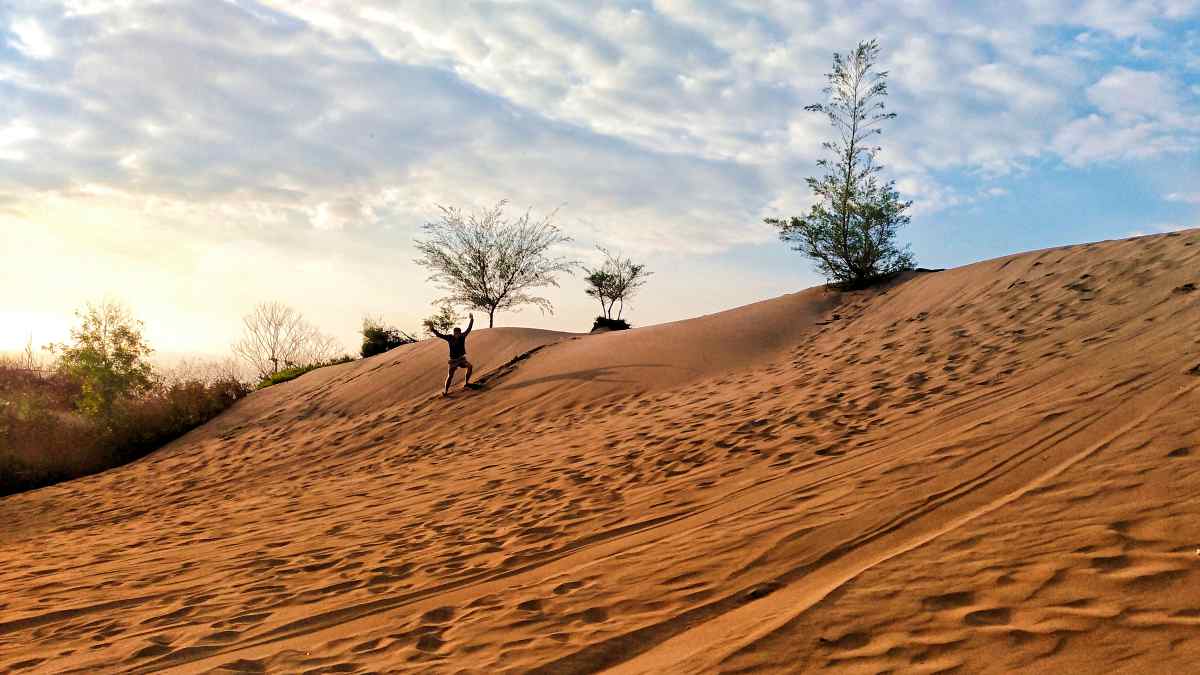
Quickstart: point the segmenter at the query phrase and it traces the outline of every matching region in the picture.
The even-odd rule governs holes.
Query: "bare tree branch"
[[[505,200],[491,208],[467,215],[457,208],[440,206],[441,220],[423,226],[426,238],[414,242],[421,255],[415,262],[431,270],[430,279],[448,293],[439,302],[488,312],[489,327],[493,326],[495,312],[532,304],[544,312],[553,313],[553,306],[548,299],[530,294],[533,289],[558,285],[555,274],[572,273],[578,261],[552,255],[550,248],[571,241],[552,221],[556,211],[540,220],[534,220],[529,211],[512,222],[504,218]]]
[[[307,323],[297,310],[278,302],[268,302],[257,305],[252,312],[243,317],[243,336],[231,346],[235,354],[249,365],[260,378],[266,378],[286,367],[312,365],[332,360],[344,352],[343,347],[333,338],[322,333],[313,326]]]

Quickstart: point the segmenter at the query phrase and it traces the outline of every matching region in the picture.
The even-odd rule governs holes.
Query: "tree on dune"
[[[783,240],[812,260],[831,283],[846,288],[860,288],[912,267],[915,261],[907,248],[901,249],[896,242],[897,229],[909,222],[908,209],[912,201],[901,201],[892,181],[881,182],[878,175],[882,167],[875,162],[879,147],[870,143],[874,135],[883,133],[880,124],[895,117],[895,113],[885,112],[888,72],[873,69],[880,50],[877,41],[860,42],[849,55],[834,54],[832,72],[826,74],[828,102],[806,106],[806,110],[824,114],[835,131],[833,139],[822,144],[830,156],[816,162],[826,173],[821,177],[810,177],[805,180],[816,199],[807,215],[785,219],[767,218],[765,222],[777,227]]]
[[[571,273],[578,262],[552,254],[551,248],[572,241],[552,221],[554,212],[539,220],[534,220],[529,212],[514,220],[504,218],[505,200],[491,208],[468,214],[456,208],[440,206],[441,220],[422,226],[427,238],[414,242],[422,256],[414,261],[432,271],[429,279],[440,285],[448,293],[440,302],[489,313],[489,327],[494,326],[494,316],[497,310],[510,310],[525,305],[534,305],[544,312],[554,313],[552,304],[548,299],[531,294],[535,289],[557,285],[556,274]]]
[[[645,264],[635,263],[630,259],[611,252],[603,247],[596,247],[605,257],[604,263],[596,269],[583,268],[586,273],[585,280],[588,286],[585,292],[588,296],[598,299],[602,308],[602,318],[608,322],[621,321],[625,301],[633,297],[646,282],[652,272],[648,271]],[[617,314],[613,316],[614,306]]]

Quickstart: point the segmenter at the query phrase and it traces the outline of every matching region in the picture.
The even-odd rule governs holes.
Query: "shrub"
[[[347,355],[321,363],[289,367],[272,374],[260,381],[256,388],[260,389],[292,380],[314,370],[328,366],[346,363],[354,360],[354,358],[348,355]]]
[[[627,330],[631,328],[630,324],[626,320],[620,319],[612,319],[602,316],[597,316],[592,327],[592,332],[603,331]]]
[[[360,354],[364,358],[380,354],[400,346],[416,342],[416,338],[397,328],[385,326],[381,318],[364,317],[361,333],[363,338]]]
[[[119,464],[139,458],[212,419],[250,392],[248,385],[234,379],[222,379],[210,382],[193,379],[174,383],[157,389],[150,395],[134,400],[125,400],[117,411],[107,439],[113,462]]]

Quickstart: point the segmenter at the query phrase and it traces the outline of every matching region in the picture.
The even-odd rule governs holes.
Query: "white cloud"
[[[37,20],[31,17],[26,17],[13,20],[10,24],[9,29],[15,39],[12,44],[20,52],[33,59],[48,59],[56,54],[56,46],[54,41]]]
[[[0,128],[0,161],[6,160],[11,161],[24,161],[27,157],[27,153],[21,146],[39,137],[39,133],[36,127],[27,120],[17,119],[9,122],[4,126]]]
[[[1159,24],[1164,21],[1175,21],[1185,19],[1196,14],[1200,9],[1200,4],[1194,0],[1086,0],[1077,6],[1070,18],[1079,23],[1108,32],[1119,38],[1142,37],[1156,37],[1160,35]]]
[[[1097,111],[1076,119],[1060,128],[1054,138],[1053,147],[1071,166],[1081,166],[1094,162],[1154,157],[1158,155],[1194,153],[1200,146],[1200,127],[1197,123],[1196,104],[1182,96],[1183,88],[1169,76],[1163,73],[1116,67],[1108,72],[1086,90],[1087,98]]]
[[[1133,70],[1123,67],[1116,67],[1087,89],[1087,98],[1103,113],[1122,123],[1135,122],[1140,119],[1158,119],[1171,123],[1181,123],[1182,107],[1178,92],[1182,89],[1163,73]]]
[[[1053,142],[1053,147],[1069,165],[1078,167],[1097,162],[1130,159],[1142,159],[1172,152],[1189,152],[1195,149],[1195,141],[1184,141],[1160,126],[1151,122],[1141,122],[1123,126],[1096,113],[1069,123],[1057,132]]]
[[[83,172],[95,182],[137,181],[139,189],[198,199],[227,199],[232,192],[279,194],[316,226],[338,228],[388,220],[387,209],[333,208],[400,185],[410,194],[457,195],[466,180],[481,202],[492,194],[597,207],[607,222],[630,223],[649,217],[680,233],[661,240],[672,247],[713,226],[704,247],[757,239],[723,226],[732,220],[756,221],[768,204],[784,203],[811,169],[826,127],[801,107],[817,98],[830,53],[864,35],[879,34],[892,75],[892,107],[902,115],[883,137],[885,160],[898,177],[954,168],[989,175],[1017,171],[1055,147],[1072,163],[1115,154],[1072,141],[1071,92],[1086,81],[1074,55],[1044,42],[1038,27],[1070,16],[1096,34],[1120,34],[1154,25],[1165,6],[1136,9],[1098,3],[1061,3],[1052,11],[1035,2],[1021,11],[929,5],[871,6],[849,16],[833,4],[768,3],[745,8],[679,0],[639,7],[620,2],[557,6],[484,2],[456,5],[370,0],[349,4],[326,0],[310,3],[246,2],[165,7],[142,4],[107,13],[100,2],[72,8],[70,47],[38,86],[62,100],[62,110],[39,111],[31,92],[19,105],[37,114],[44,166],[24,181],[53,187]],[[1110,95],[1128,74],[1115,71],[1088,92],[1106,111],[1121,103]],[[137,78],[129,77],[127,63],[143,63]],[[616,224],[634,237],[645,228]]]
[[[1179,202],[1193,204],[1200,204],[1200,192],[1194,192],[1186,193],[1176,192],[1165,195],[1166,201]]]

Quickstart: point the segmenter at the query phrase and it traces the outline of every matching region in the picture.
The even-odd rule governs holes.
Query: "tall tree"
[[[514,220],[504,219],[505,200],[493,207],[466,215],[457,208],[440,206],[441,220],[422,226],[427,238],[414,242],[421,255],[415,262],[431,270],[430,280],[439,284],[448,294],[440,300],[453,305],[488,312],[490,328],[497,310],[510,310],[523,305],[534,305],[544,312],[554,313],[552,303],[546,298],[530,294],[534,289],[558,285],[555,276],[559,273],[572,273],[577,261],[551,254],[552,247],[571,241],[552,221],[554,213],[535,221],[528,212]]]
[[[268,302],[257,305],[252,312],[243,317],[243,335],[232,347],[235,354],[252,367],[259,378],[264,379],[286,367],[311,365],[328,361],[336,357],[343,351],[336,339],[324,334],[307,322],[297,310],[278,302]]]
[[[806,106],[806,110],[824,114],[835,131],[834,138],[822,144],[830,156],[816,162],[826,173],[821,177],[809,177],[806,181],[816,199],[807,216],[786,219],[768,218],[764,221],[778,228],[782,239],[815,262],[828,281],[847,288],[862,287],[913,266],[913,258],[907,248],[899,248],[895,240],[898,229],[910,221],[905,212],[912,202],[901,201],[892,181],[881,182],[878,175],[882,167],[875,162],[879,147],[870,143],[874,135],[882,133],[881,124],[896,115],[885,111],[888,72],[873,69],[880,50],[877,41],[859,42],[849,55],[834,54],[832,72],[826,74],[828,102]]]
[[[81,392],[76,404],[79,410],[86,415],[107,421],[112,419],[114,404],[119,398],[136,396],[150,390],[153,385],[152,367],[148,359],[153,350],[145,343],[142,334],[142,323],[134,318],[128,308],[114,301],[106,301],[99,304],[88,304],[86,310],[75,312],[81,323],[71,330],[72,344],[52,344],[47,347],[58,356],[57,366],[60,371],[80,382]]]
[[[644,264],[635,263],[630,259],[615,255],[603,247],[596,247],[605,257],[604,263],[599,268],[593,269],[583,268],[586,273],[585,280],[588,285],[586,293],[600,302],[604,318],[609,319],[621,319],[625,301],[633,296],[644,285],[650,273]],[[611,316],[615,304],[617,308],[617,317]]]

